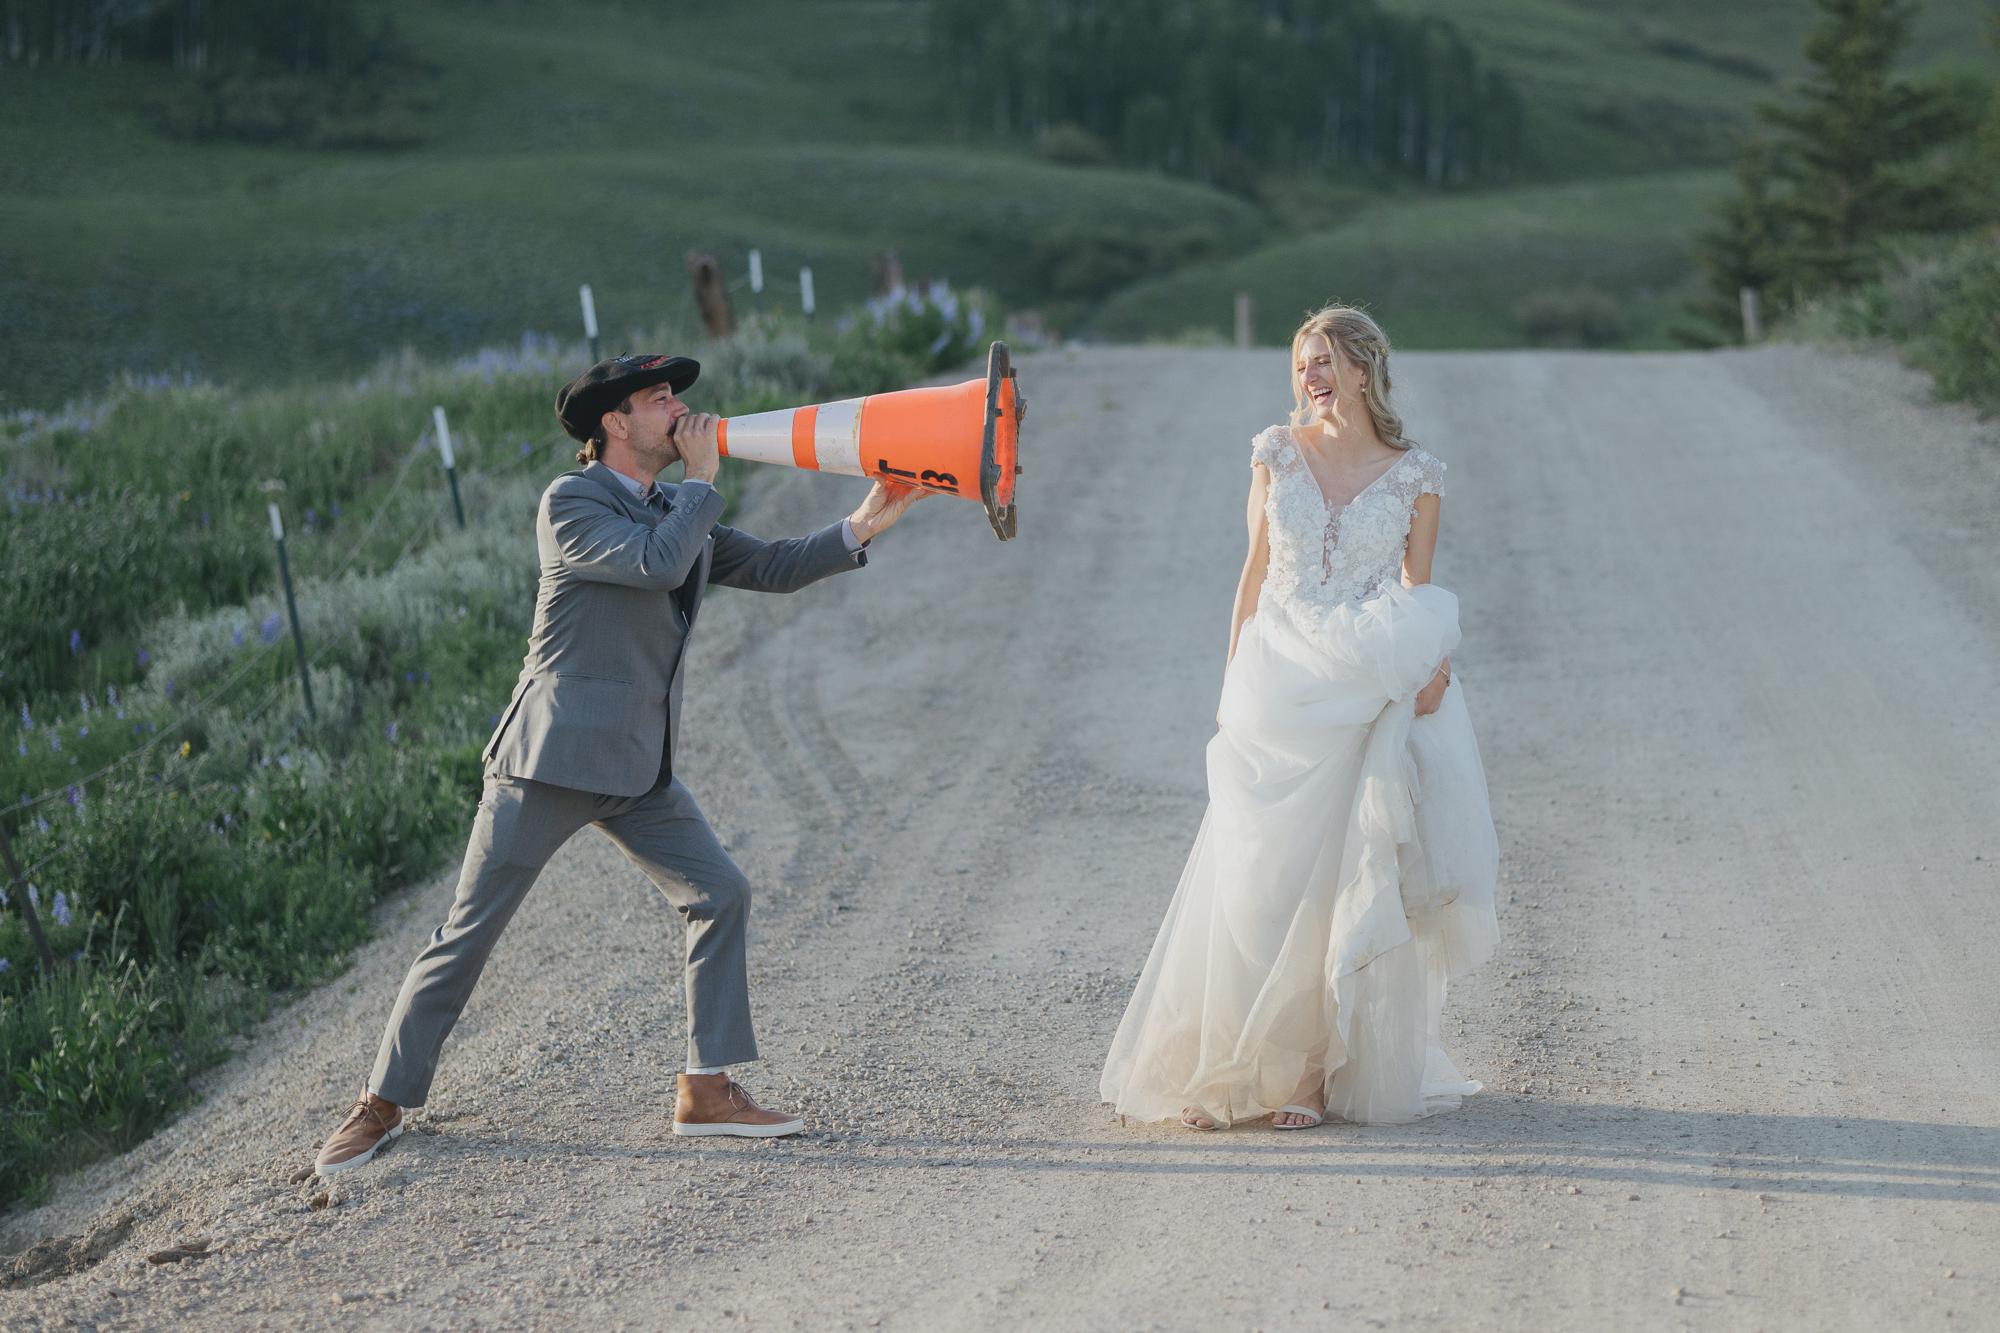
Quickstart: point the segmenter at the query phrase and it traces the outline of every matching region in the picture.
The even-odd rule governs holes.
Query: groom
[[[712,484],[718,468],[717,417],[691,413],[679,396],[696,380],[699,363],[680,356],[629,356],[598,362],[558,392],[555,412],[585,465],[554,480],[541,497],[536,532],[541,575],[528,653],[511,701],[485,752],[484,788],[452,908],[413,963],[391,1014],[371,1076],[350,1112],[316,1158],[317,1174],[331,1176],[363,1165],[405,1128],[405,1110],[425,1103],[442,1046],[507,923],[555,851],[586,824],[598,827],[655,883],[686,921],[687,1071],[679,1076],[672,1129],[676,1134],[770,1137],[801,1131],[800,1118],[759,1107],[726,1070],[756,1057],[744,959],[750,886],[671,767],[680,723],[684,650],[707,583],[784,593],[866,562],[866,544],[897,521],[923,492],[879,483],[848,519],[803,538],[765,542],[717,523],[725,502]],[[675,460],[686,464],[678,487],[655,480]]]

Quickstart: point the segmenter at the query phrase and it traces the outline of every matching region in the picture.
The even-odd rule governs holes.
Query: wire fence
[[[283,653],[282,638],[270,638],[167,721],[151,730],[143,741],[86,774],[24,798],[7,812],[18,822],[59,801],[78,806],[92,789],[134,770],[160,748],[218,709],[258,670],[277,670],[273,655]],[[359,533],[329,571],[313,575],[322,586],[349,576],[373,548],[387,520],[402,509],[396,502],[419,458],[438,453],[448,472],[453,467],[448,449],[440,449],[434,431],[425,429],[403,455]],[[801,265],[797,277],[764,272],[760,252],[750,251],[747,269],[725,283],[726,291],[796,295],[802,312],[809,317],[815,313],[816,297],[812,267]],[[297,672],[276,680],[241,712],[236,724],[240,731],[256,727],[316,667],[328,667],[329,647],[309,644],[302,648]],[[394,556],[376,570],[378,578],[393,573],[435,534],[445,521],[443,502],[422,513]],[[505,482],[546,461],[546,451],[525,446],[519,457],[482,468],[478,474],[483,480]],[[59,855],[53,850],[19,871],[14,886],[23,914],[32,913],[36,879]],[[292,720],[283,736],[262,742],[263,754],[283,753],[314,720],[304,712]],[[586,336],[594,350],[598,341],[594,304],[588,288],[580,288]],[[200,769],[192,768],[170,777],[175,789],[192,790],[201,780]],[[699,314],[701,304],[692,286],[682,286],[679,305]],[[275,534],[282,550],[283,536]]]

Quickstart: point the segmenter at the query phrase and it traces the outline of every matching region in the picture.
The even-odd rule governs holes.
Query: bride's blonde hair
[[[1407,450],[1416,444],[1404,434],[1402,419],[1390,405],[1391,381],[1388,365],[1389,342],[1385,333],[1372,317],[1359,308],[1332,303],[1308,315],[1292,338],[1292,383],[1295,399],[1293,425],[1305,426],[1312,416],[1303,380],[1297,369],[1304,341],[1316,333],[1324,336],[1335,353],[1334,370],[1337,384],[1342,378],[1343,356],[1359,364],[1367,374],[1360,394],[1381,440],[1392,447]]]

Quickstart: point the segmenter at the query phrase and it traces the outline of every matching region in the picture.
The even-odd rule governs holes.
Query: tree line
[[[1507,180],[1522,156],[1522,98],[1503,74],[1487,67],[1449,21],[1390,16],[1370,0],[931,0],[930,43],[940,96],[962,132],[1042,143],[1053,137],[1100,145],[1106,158],[1245,189],[1266,172],[1378,171],[1416,178],[1433,187]]]
[[[0,59],[13,64],[108,65],[125,61],[165,63],[182,70],[201,71],[229,65],[257,65],[296,74],[346,72],[378,60],[389,31],[385,22],[364,23],[353,0],[287,0],[282,5],[264,0],[0,0]]]
[[[281,143],[310,148],[402,147],[425,139],[435,71],[404,46],[387,14],[364,12],[354,0],[0,0],[0,64],[50,68],[143,64],[169,69],[170,76],[151,84],[145,104],[162,133],[181,139]]]

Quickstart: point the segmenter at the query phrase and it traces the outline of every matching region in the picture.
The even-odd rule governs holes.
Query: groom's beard
[[[643,449],[635,448],[635,452],[656,472],[663,472],[668,467],[681,459],[681,454],[669,433],[659,441]]]

